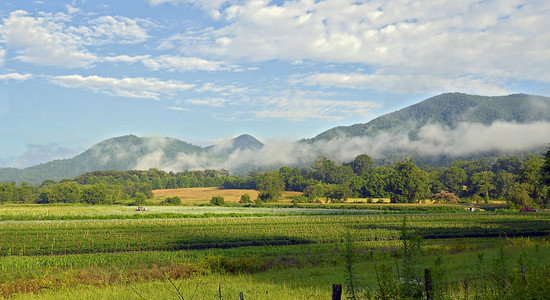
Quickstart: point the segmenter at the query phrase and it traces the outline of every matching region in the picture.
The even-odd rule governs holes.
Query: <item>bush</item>
[[[249,194],[246,193],[244,194],[240,197],[239,203],[252,203],[252,202],[251,198]]]
[[[220,196],[215,196],[211,198],[210,203],[212,205],[218,206],[222,206],[225,205],[224,197]]]
[[[169,197],[164,200],[161,204],[166,205],[181,205],[181,201],[180,197],[176,196],[172,197]]]

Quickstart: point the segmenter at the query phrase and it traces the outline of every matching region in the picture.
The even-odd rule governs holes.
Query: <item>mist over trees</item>
[[[550,146],[544,155],[527,154],[522,158],[517,156],[501,157],[491,162],[484,160],[463,161],[458,160],[445,167],[418,167],[412,158],[406,157],[389,165],[375,165],[373,160],[368,154],[361,154],[350,162],[338,164],[324,156],[318,157],[310,167],[282,167],[277,171],[251,172],[246,176],[230,175],[227,170],[200,170],[169,173],[153,168],[146,171],[98,171],[86,173],[76,177],[72,180],[66,179],[57,182],[47,179],[40,185],[0,183],[0,203],[69,203],[108,204],[119,203],[123,200],[133,199],[137,204],[153,197],[152,190],[198,187],[222,187],[228,189],[256,189],[260,191],[258,201],[268,202],[279,199],[284,191],[295,191],[304,193],[298,202],[302,201],[311,202],[315,201],[340,202],[350,198],[389,198],[392,203],[418,203],[431,198],[438,202],[455,203],[459,201],[476,202],[487,202],[491,199],[507,200],[512,206],[531,206],[548,207],[550,202]]]

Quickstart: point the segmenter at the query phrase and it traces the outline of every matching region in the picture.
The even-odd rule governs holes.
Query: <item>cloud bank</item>
[[[158,148],[141,159],[135,167],[137,169],[147,169],[152,167],[175,172],[187,169],[227,169],[233,172],[240,170],[244,167],[269,167],[301,165],[305,166],[310,165],[318,156],[325,156],[339,163],[352,161],[357,155],[365,153],[376,159],[385,158],[389,154],[429,157],[446,156],[452,158],[466,157],[496,151],[500,153],[518,153],[547,145],[550,141],[550,122],[539,122],[527,124],[522,124],[498,121],[490,125],[485,125],[478,123],[461,123],[454,129],[431,124],[420,128],[417,138],[412,140],[406,131],[396,132],[385,132],[373,137],[356,137],[350,138],[340,137],[327,141],[320,141],[313,143],[292,142],[280,140],[272,140],[265,143],[264,147],[258,150],[237,150],[231,153],[228,157],[220,155],[228,146],[214,147],[211,152],[196,154],[190,154],[180,153],[175,160],[167,160],[162,151]]]

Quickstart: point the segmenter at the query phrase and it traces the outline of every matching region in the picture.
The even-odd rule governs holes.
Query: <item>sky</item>
[[[104,139],[128,134],[172,137],[203,146],[246,133],[264,141],[310,138],[330,128],[361,123],[444,92],[460,92],[489,96],[522,93],[550,96],[550,1],[542,0],[439,0],[372,0],[368,1],[324,0],[267,1],[259,0],[160,0],[107,1],[85,0],[63,1],[29,1],[5,0],[0,3],[0,167],[26,167],[56,159],[73,157]]]

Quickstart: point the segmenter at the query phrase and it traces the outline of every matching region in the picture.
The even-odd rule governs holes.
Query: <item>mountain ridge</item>
[[[56,160],[22,169],[8,168],[0,168],[0,182],[6,181],[27,182],[35,185],[47,179],[56,180],[75,177],[86,172],[101,170],[120,170],[158,168],[181,171],[187,169],[213,167],[218,169],[231,168],[242,173],[252,170],[272,168],[286,164],[293,165],[306,165],[318,156],[333,156],[345,151],[342,141],[360,138],[371,138],[358,146],[357,143],[348,143],[356,148],[345,157],[340,156],[340,160],[345,160],[362,153],[372,154],[372,148],[364,148],[366,144],[386,144],[387,149],[378,149],[387,156],[377,159],[386,163],[390,159],[398,159],[405,154],[415,154],[415,161],[423,161],[437,165],[446,163],[451,159],[466,157],[477,158],[505,153],[518,153],[522,151],[490,147],[477,153],[460,156],[451,149],[443,148],[446,152],[422,157],[418,143],[422,144],[430,126],[437,127],[436,134],[441,135],[452,135],[446,139],[452,139],[453,130],[465,131],[465,124],[480,126],[490,126],[499,122],[508,122],[505,124],[531,124],[544,121],[548,124],[540,139],[546,138],[545,133],[550,137],[550,97],[521,94],[515,94],[504,96],[480,96],[461,93],[444,93],[381,116],[368,122],[347,126],[338,126],[321,133],[314,137],[283,145],[280,149],[268,147],[251,135],[244,134],[216,145],[201,147],[170,137],[138,137],[132,134],[108,139],[98,143],[72,158]],[[417,142],[411,150],[403,146],[403,139],[394,141],[385,141],[398,134],[404,135],[408,143]],[[289,162],[277,157],[283,154],[294,156]],[[539,142],[536,147],[526,148],[527,152],[541,150]],[[434,145],[445,144],[448,140],[435,140]],[[334,148],[332,153],[325,148]],[[521,132],[523,128],[515,128]]]

